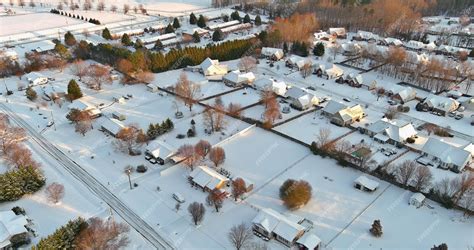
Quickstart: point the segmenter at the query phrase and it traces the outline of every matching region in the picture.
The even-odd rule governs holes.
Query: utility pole
[[[54,129],[56,132],[56,127],[53,114],[53,111],[50,111],[51,115],[51,117]]]

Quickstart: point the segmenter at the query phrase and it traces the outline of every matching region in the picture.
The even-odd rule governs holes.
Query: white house
[[[92,118],[96,118],[101,116],[102,115],[100,110],[94,106],[85,101],[81,98],[74,100],[70,105],[69,103],[68,108],[69,110],[76,109],[80,111],[87,111]]]
[[[334,65],[330,68],[325,70],[324,73],[328,78],[329,79],[336,79],[342,76],[343,76],[344,72],[341,68],[333,64]]]
[[[34,86],[42,84],[46,84],[48,82],[48,78],[41,74],[42,73],[35,72],[31,72],[27,74],[26,74],[22,77],[28,81],[29,86]]]
[[[328,33],[332,35],[337,36],[337,38],[345,38],[347,37],[347,33],[345,28],[339,27],[335,28],[329,28]]]
[[[243,73],[238,70],[234,71],[232,71],[227,74],[223,77],[223,81],[226,85],[236,87],[243,85],[250,85],[254,82],[256,77],[255,76],[252,72]]]
[[[445,169],[450,169],[455,172],[461,172],[472,160],[472,155],[469,151],[462,147],[457,147],[446,142],[445,141],[430,137],[424,145],[422,149],[422,155],[425,160],[418,160],[418,162],[422,164],[424,163]]]
[[[462,97],[458,99],[458,100],[465,109],[470,111],[474,111],[474,98],[472,97]]]
[[[371,32],[359,30],[355,36],[354,35],[354,39],[357,39],[367,41],[371,40],[376,41],[377,41],[381,38],[379,36]]]
[[[319,99],[312,94],[307,92],[306,90],[296,87],[292,87],[287,90],[285,95],[287,99],[289,99],[293,108],[300,110],[305,110],[319,104]]]
[[[383,143],[387,143],[395,145],[400,146],[405,144],[408,138],[412,138],[416,136],[417,132],[413,125],[409,122],[401,120],[389,120],[384,118],[374,123],[370,124],[366,129],[368,135],[374,138],[374,140]]]
[[[299,239],[296,242],[300,249],[309,250],[318,250],[320,249],[321,239],[317,236],[311,233],[307,232]]]
[[[286,62],[286,66],[298,69],[299,70],[301,70],[305,64],[308,64],[312,65],[312,61],[308,58],[300,57],[302,56],[293,55],[292,56],[288,58]]]
[[[171,159],[171,157],[175,156],[176,154],[176,149],[170,145],[160,140],[155,140],[146,146],[146,150],[145,153],[153,157],[154,159],[161,160],[165,162]]]
[[[441,96],[433,95],[435,94],[431,94],[426,98],[424,103],[435,112],[442,114],[440,115],[445,115],[450,112],[454,111],[459,107],[460,103],[454,99]]]
[[[101,125],[101,129],[102,131],[107,133],[114,137],[116,137],[120,131],[124,128],[125,128],[125,124],[124,126],[123,123],[118,120],[113,118],[110,119],[105,117]]]
[[[403,45],[407,48],[415,50],[420,50],[424,48],[425,47],[424,43],[423,43],[419,41],[411,40],[407,42]]]
[[[276,48],[267,47],[263,47],[261,51],[261,55],[262,55],[265,57],[269,58],[273,60],[279,60],[283,58],[284,57],[284,53],[282,49]]]
[[[189,176],[189,180],[192,184],[201,188],[205,191],[210,191],[216,189],[220,189],[226,185],[229,179],[221,174],[210,168],[206,166],[199,166],[191,172]]]
[[[271,90],[277,95],[279,96],[286,97],[286,94],[288,87],[286,83],[282,81],[273,81],[271,86]]]
[[[408,204],[416,207],[417,208],[421,207],[423,204],[425,200],[425,196],[421,193],[414,193],[409,199],[409,200]]]
[[[415,99],[416,97],[416,92],[414,88],[410,87],[406,87],[398,85],[392,85],[390,89],[387,92],[388,96],[393,100],[397,102],[403,104]]]
[[[395,38],[387,37],[388,38],[384,38],[383,40],[386,45],[401,46],[403,45],[403,42],[400,40]]]
[[[368,191],[372,192],[376,190],[379,186],[379,183],[376,181],[370,179],[363,175],[359,177],[354,181],[354,187],[360,190],[364,191]]]
[[[221,29],[226,28],[237,25],[241,24],[239,23],[241,22],[237,20],[233,20],[231,21],[230,21],[222,23],[211,25],[209,25],[209,29],[213,31],[217,29]]]
[[[206,58],[200,65],[200,69],[201,71],[206,77],[211,76],[219,76],[221,77],[228,73],[228,66],[226,65],[221,65],[218,60],[213,60],[209,58]]]
[[[321,31],[316,32],[313,34],[316,41],[317,40],[325,40],[329,41],[332,37],[331,35],[324,31],[320,30]]]
[[[10,210],[6,211],[0,211],[0,249],[10,249],[12,244],[11,239],[15,236],[23,234],[28,234],[28,230],[27,227],[29,223],[27,217],[23,215],[16,215],[13,211]]]
[[[305,232],[306,228],[299,224],[290,220],[289,218],[269,208],[264,208],[259,211],[256,217],[252,220],[253,230],[269,238],[274,238],[285,245],[289,247],[299,239]]]

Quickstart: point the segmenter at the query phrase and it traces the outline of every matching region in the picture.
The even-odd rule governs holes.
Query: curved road
[[[120,217],[140,234],[157,249],[176,249],[173,243],[165,236],[160,232],[158,232],[142,219],[126,205],[114,194],[110,191],[101,183],[79,165],[46,139],[38,132],[14,112],[3,103],[0,103],[0,110],[9,116],[9,118],[27,131],[33,141],[37,143],[43,150],[53,158],[73,176],[80,181],[101,199],[109,205]]]

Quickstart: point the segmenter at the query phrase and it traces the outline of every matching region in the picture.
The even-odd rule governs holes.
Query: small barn
[[[372,192],[376,190],[379,186],[379,183],[376,181],[372,180],[365,176],[359,176],[354,182],[354,187],[357,189],[364,191]]]
[[[121,130],[126,127],[118,120],[114,119],[105,118],[102,124],[101,125],[101,130],[106,133],[114,137],[116,137]]]
[[[409,205],[416,206],[414,207],[418,208],[422,206],[423,206],[425,200],[425,196],[421,193],[414,193],[409,199]]]

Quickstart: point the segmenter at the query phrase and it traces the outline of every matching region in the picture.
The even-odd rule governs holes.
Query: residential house
[[[390,99],[398,103],[403,104],[415,99],[416,97],[416,92],[414,88],[410,87],[406,87],[398,85],[394,85],[387,91],[387,95],[391,98]]]
[[[45,85],[39,86],[43,94],[43,99],[48,100],[48,101],[66,97],[67,91],[60,85],[53,85],[49,84]]]
[[[357,178],[354,182],[354,187],[357,189],[364,191],[372,192],[376,190],[379,186],[379,184],[378,182],[368,178],[368,177],[361,175],[361,176]]]
[[[221,81],[224,75],[228,73],[228,66],[226,65],[221,65],[218,60],[213,60],[209,58],[206,58],[200,65],[200,70],[203,75],[207,77],[212,79],[216,78],[216,81],[219,77]]]
[[[459,102],[451,98],[444,97],[435,95],[434,94],[430,94],[425,100],[424,102],[431,111],[435,112],[444,116],[450,112],[452,112],[458,109],[460,104],[459,103]]]
[[[14,244],[15,244],[14,239],[22,235],[26,236],[21,238],[29,238],[28,232],[29,232],[28,228],[29,222],[27,217],[23,215],[16,215],[13,211],[9,210],[7,211],[0,211],[0,249],[12,249]]]
[[[339,27],[337,28],[329,28],[328,33],[337,37],[338,38],[344,39],[347,38],[347,33],[345,28]]]
[[[422,193],[414,193],[409,199],[409,200],[408,204],[416,207],[417,208],[421,207],[423,205],[426,198],[425,197]]]
[[[354,40],[367,41],[373,41],[375,42],[379,40],[380,38],[379,36],[371,32],[365,31],[363,31],[359,30],[355,36],[353,38]]]
[[[333,64],[331,68],[325,70],[324,73],[324,74],[327,78],[328,79],[336,79],[342,76],[343,76],[344,72],[342,69],[334,64]]]
[[[327,32],[320,30],[319,31],[314,33],[313,35],[314,35],[315,40],[320,40],[329,41],[331,38],[331,34],[330,36]]]
[[[147,84],[147,90],[153,93],[155,93],[159,91],[159,87],[154,83],[151,83]]]
[[[184,28],[182,32],[183,40],[186,41],[191,41],[195,38],[193,36],[195,32],[196,33],[201,37],[205,36],[209,34],[209,30],[197,27],[198,28]]]
[[[270,208],[262,208],[252,222],[254,231],[268,238],[273,238],[282,243],[287,247],[291,247],[305,232],[306,228],[299,224],[291,220],[287,217],[277,212]]]
[[[292,87],[287,90],[285,95],[290,102],[290,105],[294,108],[300,110],[305,110],[319,104],[319,100],[317,97],[303,89],[296,87]]]
[[[42,73],[35,72],[31,72],[27,74],[26,74],[23,76],[27,81],[29,85],[30,86],[34,86],[38,85],[45,84],[48,82],[48,78],[41,74]]]
[[[419,41],[411,40],[407,42],[404,45],[406,48],[418,51],[422,50],[424,47],[424,43],[423,43]]]
[[[401,120],[388,120],[386,117],[371,124],[365,129],[367,134],[375,140],[381,143],[388,143],[397,146],[401,146],[405,144],[408,138],[414,138],[417,134],[417,132],[413,125],[409,122]]]
[[[282,81],[272,81],[271,90],[277,95],[282,97],[286,97],[286,93],[288,89],[288,87],[286,83]]]
[[[244,85],[250,85],[254,82],[256,77],[255,76],[252,72],[243,73],[238,70],[234,71],[232,71],[227,74],[223,77],[223,81],[227,86],[238,87]]]
[[[110,118],[112,119],[106,118],[105,117],[101,125],[101,130],[106,133],[114,137],[116,137],[120,131],[124,128],[125,128],[125,124],[124,126],[123,123],[116,119]]]
[[[403,44],[404,43],[400,40],[395,38],[391,38],[389,36],[388,38],[384,38],[383,40],[383,44],[384,44],[388,46],[402,46]]]
[[[37,53],[44,54],[55,49],[56,44],[51,41],[47,40],[44,40],[39,42],[34,43],[34,46],[36,46],[32,51]]]
[[[261,55],[272,60],[276,60],[275,61],[282,59],[284,57],[284,53],[282,49],[276,48],[267,47],[263,47],[261,51]]]
[[[172,159],[172,157],[176,155],[176,149],[171,146],[163,141],[159,140],[154,140],[146,146],[145,154],[150,156],[155,159],[164,164],[165,162],[173,160]]]
[[[346,160],[358,166],[361,166],[365,161],[371,157],[373,153],[372,152],[369,147],[362,146],[360,147],[350,153],[347,153],[345,159],[346,157]]]
[[[76,109],[80,111],[87,111],[92,118],[97,118],[101,116],[102,114],[100,110],[94,106],[90,104],[81,98],[74,100],[70,105],[69,103],[68,108],[69,110]]]
[[[287,59],[286,64],[287,67],[294,68],[298,70],[300,70],[305,66],[303,65],[310,63],[308,64],[312,65],[312,61],[308,58],[300,57],[302,56],[293,55]]]
[[[188,178],[192,185],[200,188],[204,191],[211,191],[215,189],[220,189],[226,186],[229,180],[229,179],[221,174],[210,168],[206,166],[199,166],[193,170],[190,174]]]
[[[459,101],[461,106],[464,107],[465,110],[474,111],[474,98],[472,97],[462,97],[457,100]]]
[[[467,150],[463,147],[457,147],[446,142],[442,140],[430,137],[424,145],[422,149],[422,158],[416,161],[425,165],[433,165],[433,166],[445,169],[449,169],[455,172],[461,172],[465,167],[471,163],[472,159],[472,154]]]
[[[359,55],[362,51],[362,47],[357,43],[351,42],[346,42],[348,43],[343,43],[341,46],[343,51],[343,55],[348,56],[355,56]]]
[[[327,116],[330,119],[331,123],[341,126],[347,126],[361,119],[366,116],[363,109],[361,105],[357,104],[350,107],[332,100],[323,108],[322,114]]]
[[[126,120],[126,115],[123,114],[116,111],[112,113],[112,118],[116,119],[117,120],[122,121]]]
[[[241,22],[237,20],[234,20],[230,21],[222,23],[211,25],[209,25],[209,29],[212,31],[219,29],[222,29],[237,25],[241,24],[239,23]]]

